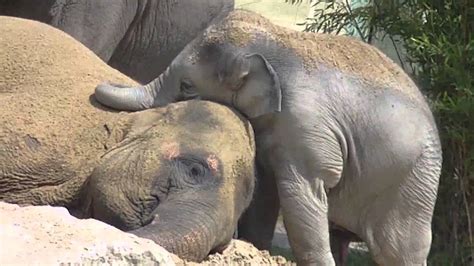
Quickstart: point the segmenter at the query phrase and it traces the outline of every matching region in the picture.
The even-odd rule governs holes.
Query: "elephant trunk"
[[[200,201],[191,201],[175,200],[175,201],[163,203],[158,206],[154,213],[154,219],[150,224],[129,232],[138,236],[150,239],[154,241],[168,251],[177,255],[181,258],[190,261],[201,261],[209,254],[211,250],[224,246],[229,241],[234,228],[229,228],[229,237],[223,237],[223,231],[218,229],[225,223],[217,221],[218,217],[216,205]]]
[[[138,111],[156,107],[163,106],[173,101],[172,97],[166,97],[165,93],[161,90],[164,78],[168,78],[170,72],[169,68],[158,77],[149,83],[145,85],[134,87],[129,87],[116,84],[111,84],[105,83],[98,85],[95,89],[95,97],[97,101],[106,106],[117,110],[128,111]]]

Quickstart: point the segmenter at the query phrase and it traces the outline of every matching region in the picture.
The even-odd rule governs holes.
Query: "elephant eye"
[[[182,159],[181,162],[185,166],[187,174],[191,177],[198,178],[206,176],[209,172],[209,170],[204,164],[197,160],[191,159]]]
[[[170,183],[169,187],[181,189],[182,188],[206,185],[220,181],[215,176],[208,164],[207,161],[200,156],[190,155],[183,155],[179,157],[172,160],[170,165],[174,170],[170,173],[174,173],[169,177]]]
[[[181,82],[180,89],[182,94],[185,100],[196,98],[198,95],[193,86],[191,82],[186,80],[184,80]]]
[[[201,177],[205,175],[206,171],[203,165],[196,163],[192,163],[189,167],[189,174],[192,176],[197,177]]]

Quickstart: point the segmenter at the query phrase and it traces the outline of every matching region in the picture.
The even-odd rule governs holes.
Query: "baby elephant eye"
[[[186,91],[191,91],[192,89],[192,84],[188,81],[186,80],[182,80],[184,81],[181,81],[181,91],[185,92]]]
[[[199,95],[197,93],[194,89],[194,87],[190,81],[184,80],[181,82],[180,89],[184,99],[187,100],[195,98]]]

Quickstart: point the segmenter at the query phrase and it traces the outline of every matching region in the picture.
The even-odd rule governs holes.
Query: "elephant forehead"
[[[126,205],[129,210],[134,207],[126,202],[145,202],[149,200],[151,188],[170,171],[168,162],[178,157],[197,156],[223,179],[230,182],[219,191],[223,198],[230,199],[243,191],[242,184],[253,177],[255,149],[253,131],[248,122],[227,107],[214,103],[202,101],[191,101],[172,104],[168,106],[131,114],[132,122],[130,126],[131,131],[122,142],[111,150],[103,159],[102,163],[93,173],[91,185],[103,201],[107,197],[114,198],[111,208],[118,211]]]
[[[145,137],[150,144],[149,146],[157,146],[162,147],[162,152],[169,153],[177,148],[170,147],[179,147],[180,151],[204,150],[210,153],[219,154],[226,153],[231,150],[236,151],[236,147],[240,149],[240,154],[244,153],[248,155],[252,156],[254,151],[254,146],[253,131],[249,122],[229,108],[219,104],[206,101],[196,101],[178,102],[167,106],[167,107],[144,111],[135,115],[134,121],[132,126],[134,135]]]
[[[250,171],[241,167],[242,165],[248,168],[252,166],[255,154],[253,131],[249,123],[229,108],[215,103],[203,101],[191,101],[171,104],[165,107],[148,110],[131,114],[124,121],[126,130],[125,139],[109,151],[103,158],[101,166],[101,172],[96,175],[102,179],[101,183],[105,185],[110,183],[121,184],[118,189],[128,190],[130,180],[139,187],[149,187],[165,167],[168,161],[180,157],[184,158],[189,157],[198,158],[212,169],[218,171],[226,179],[235,177],[239,171]],[[127,178],[123,178],[124,173],[129,173]]]
[[[172,160],[181,156],[182,156],[183,152],[178,142],[173,142],[169,143],[169,142],[167,143],[162,144],[161,148],[163,155],[163,157],[167,160]],[[201,156],[203,156],[203,161],[205,161],[210,169],[216,173],[220,166],[220,160],[216,154],[214,153],[202,153],[201,151]],[[186,155],[189,152],[185,151]]]

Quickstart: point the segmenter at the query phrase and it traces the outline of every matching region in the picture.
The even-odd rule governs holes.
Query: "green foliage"
[[[376,266],[376,264],[372,259],[369,253],[364,251],[350,250],[347,260],[347,266]]]
[[[433,221],[433,242],[430,258],[430,265],[469,265],[474,258],[474,137],[474,42],[472,38],[474,26],[474,0],[385,0],[333,1],[325,1],[311,1],[314,7],[314,17],[308,19],[303,23],[305,30],[338,34],[343,33],[356,36],[366,42],[371,43],[378,38],[389,38],[394,42],[394,36],[399,40],[405,51],[407,60],[414,70],[412,74],[414,79],[429,98],[432,107],[436,117],[443,145],[443,173],[441,179],[437,204]],[[303,0],[286,0],[294,4]]]

